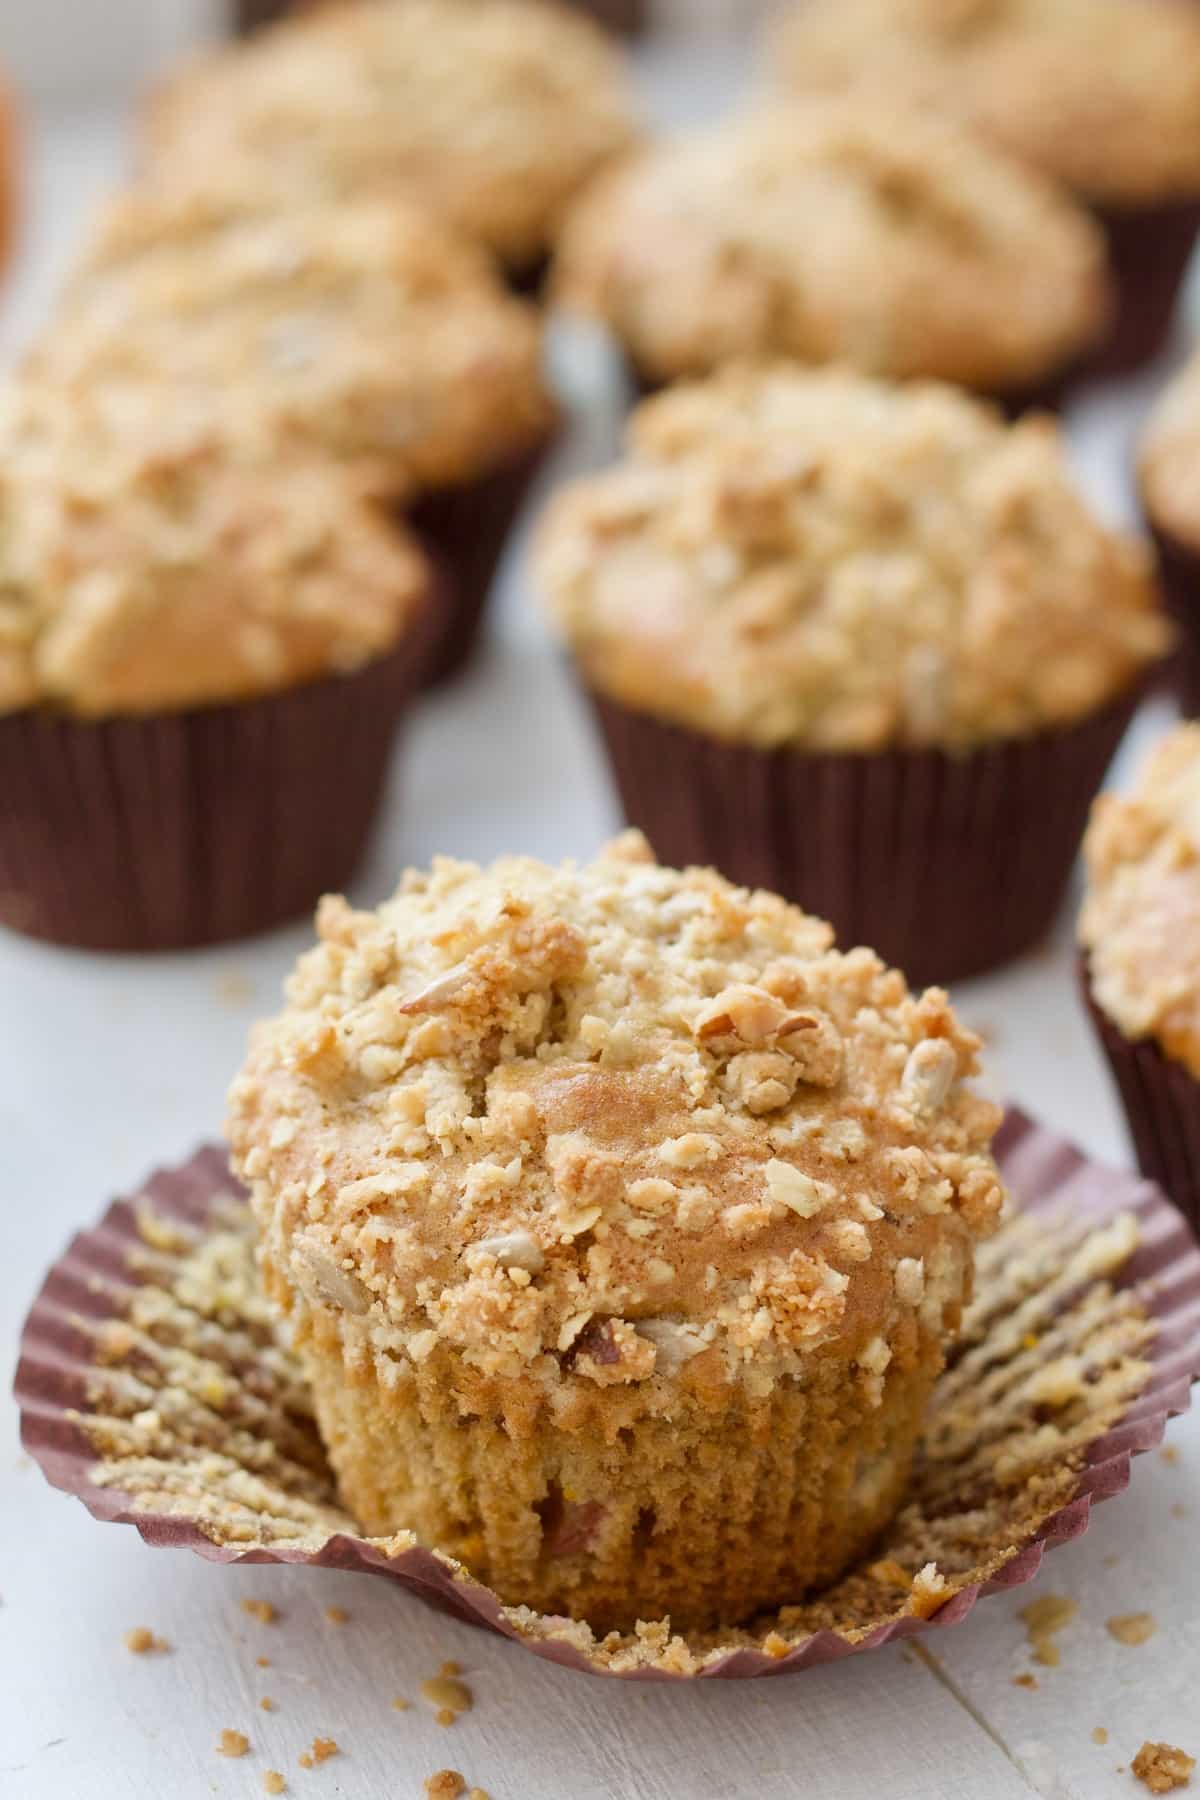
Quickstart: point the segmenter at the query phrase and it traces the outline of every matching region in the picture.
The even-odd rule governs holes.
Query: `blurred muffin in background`
[[[952,127],[852,98],[743,116],[702,135],[660,145],[597,183],[574,211],[563,234],[556,271],[556,293],[568,306],[596,316],[612,328],[643,388],[706,373],[739,356],[790,355],[809,362],[846,361],[869,373],[894,377],[929,376],[964,384],[1016,407],[1047,395],[1104,331],[1109,293],[1102,238],[1085,214],[1045,181]]]
[[[1158,1183],[1200,1229],[1200,725],[1177,726],[1151,753],[1129,795],[1100,795],[1085,838],[1087,889],[1078,927],[1092,1018],[1121,1095],[1143,1173]]]
[[[60,382],[153,381],[218,388],[235,399],[269,441],[361,469],[396,498],[432,555],[447,566],[455,607],[430,678],[449,674],[465,660],[475,642],[490,582],[516,513],[556,429],[557,413],[542,371],[542,324],[537,310],[506,291],[484,251],[440,227],[409,201],[371,201],[271,211],[219,181],[210,192],[178,197],[157,186],[129,188],[111,204],[30,364]]]
[[[842,943],[869,942],[916,980],[954,980],[995,967],[1034,945],[1055,921],[1093,796],[1136,702],[1142,672],[1169,641],[1145,550],[1092,518],[1070,479],[1056,425],[1046,417],[1008,425],[991,409],[943,385],[890,386],[841,370],[737,369],[645,402],[630,421],[627,458],[610,471],[576,482],[552,502],[536,543],[535,575],[595,705],[627,816],[671,863],[711,863],[742,884],[770,888],[831,919]]]
[[[187,68],[163,87],[147,113],[144,147],[157,173],[183,186],[230,153],[257,164],[256,187],[290,203],[409,192],[425,203],[437,217],[493,251],[518,285],[536,282],[567,205],[600,167],[628,150],[638,134],[633,103],[621,54],[598,26],[550,0],[380,0],[328,8],[289,20]]]
[[[1195,354],[1163,390],[1149,416],[1139,444],[1138,476],[1142,507],[1158,548],[1165,595],[1180,631],[1176,668],[1181,703],[1190,715],[1200,714],[1200,354]]]
[[[854,89],[894,103],[900,97],[957,118],[1024,162],[1063,183],[1094,212],[1108,237],[1118,296],[1112,328],[1093,369],[1103,375],[1124,373],[1153,356],[1164,341],[1200,222],[1200,9],[1184,0],[806,0],[776,26],[776,59],[789,86],[802,98]]]
[[[564,4],[589,13],[610,29],[631,35],[640,32],[646,26],[649,0],[564,0]],[[258,28],[289,13],[303,10],[315,0],[238,0],[235,11],[238,29],[244,32]]]
[[[34,935],[86,948],[132,950],[185,947],[254,933],[304,912],[321,892],[352,877],[376,812],[398,721],[419,680],[438,604],[435,576],[414,540],[375,508],[361,478],[286,448],[268,458],[206,394],[178,387],[56,388],[28,379],[10,385],[0,400],[0,806],[0,921]]]

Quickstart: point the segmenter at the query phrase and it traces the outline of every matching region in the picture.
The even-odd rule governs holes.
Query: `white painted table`
[[[267,1766],[287,1773],[290,1794],[380,1800],[419,1797],[427,1774],[450,1765],[500,1800],[730,1800],[736,1796],[815,1796],[819,1800],[1102,1800],[1144,1792],[1118,1770],[1149,1736],[1200,1750],[1200,1416],[1172,1428],[1180,1461],[1141,1460],[1130,1492],[1100,1510],[1087,1538],[1052,1555],[1037,1588],[1076,1596],[1080,1616],[1062,1635],[1062,1667],[1040,1671],[1036,1693],[1011,1683],[1028,1662],[1017,1610],[1032,1590],[988,1600],[962,1628],[926,1639],[932,1664],[899,1648],[780,1681],[637,1689],[557,1671],[500,1642],[432,1614],[387,1583],[320,1571],[231,1569],[144,1546],[131,1529],[99,1525],[19,1459],[9,1399],[0,1470],[0,1795],[17,1800],[177,1800],[258,1795]],[[8,1371],[20,1321],[46,1264],[111,1195],[215,1133],[249,1021],[275,1003],[281,978],[308,935],[298,928],[234,949],[144,960],[83,957],[0,936],[0,1151],[5,1229],[0,1271],[0,1338]],[[537,625],[519,576],[519,551],[510,561],[491,650],[469,679],[422,711],[399,758],[385,824],[355,897],[368,902],[384,894],[402,865],[442,850],[484,858],[507,849],[586,856],[617,822],[589,727]],[[1102,1156],[1126,1158],[1125,1133],[1074,991],[1068,919],[1051,950],[958,995],[967,1018],[987,1030],[992,1084]],[[1,326],[7,351],[34,325],[86,208],[119,164],[121,135],[112,118],[73,116],[39,128],[30,243]],[[1121,512],[1129,437],[1150,384],[1094,397],[1071,422],[1084,474],[1102,506]],[[576,351],[568,360],[573,388],[592,394],[592,420],[568,445],[554,474],[608,454],[614,416],[596,359]],[[449,1657],[462,1662],[477,1698],[473,1713],[445,1732],[417,1699],[419,1682]],[[703,110],[721,84],[710,66],[661,93],[673,112]],[[1122,1648],[1103,1628],[1111,1614],[1154,1612],[1160,1630],[1144,1648]],[[167,1657],[132,1658],[121,1639],[136,1624],[148,1624],[174,1646]],[[344,1754],[307,1774],[295,1760],[316,1734],[335,1736]],[[229,1762],[214,1747],[224,1726],[248,1732],[253,1754]],[[282,1622],[262,1627],[239,1610],[246,1595],[273,1600]],[[1133,737],[1143,743],[1166,722],[1162,707],[1140,720]],[[331,1603],[352,1615],[340,1630],[323,1619]],[[390,1708],[397,1693],[417,1703],[404,1715]]]

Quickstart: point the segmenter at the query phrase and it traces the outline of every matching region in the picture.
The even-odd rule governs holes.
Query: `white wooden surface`
[[[182,1800],[259,1794],[265,1767],[286,1772],[290,1794],[385,1800],[419,1797],[427,1774],[450,1765],[500,1800],[730,1800],[767,1795],[838,1800],[1106,1800],[1138,1792],[1124,1766],[1146,1736],[1200,1746],[1200,1420],[1194,1415],[1172,1429],[1180,1460],[1142,1459],[1131,1491],[1100,1511],[1087,1538],[1054,1554],[1036,1590],[1071,1593],[1081,1612],[1062,1637],[1063,1666],[1039,1671],[1035,1693],[1011,1683],[1029,1664],[1017,1608],[1031,1592],[989,1600],[964,1627],[928,1639],[928,1662],[901,1648],[802,1676],[763,1683],[636,1689],[552,1670],[504,1644],[435,1616],[384,1582],[315,1572],[216,1568],[185,1554],[148,1550],[129,1529],[98,1525],[18,1458],[12,1403],[5,1396],[0,1477],[0,1795],[18,1800]],[[300,928],[228,950],[150,960],[86,958],[0,936],[0,1167],[5,1228],[0,1270],[0,1336],[7,1374],[21,1318],[45,1266],[109,1196],[214,1132],[250,1018],[269,1006],[306,933]],[[589,731],[519,581],[519,550],[510,565],[490,655],[456,691],[424,707],[398,763],[385,826],[356,897],[380,896],[402,864],[442,849],[482,857],[516,846],[549,857],[588,853],[616,822],[610,795]],[[1074,993],[1067,919],[1054,947],[1004,975],[961,990],[962,1010],[989,1035],[992,1083],[1103,1156],[1125,1157],[1125,1134]],[[120,162],[121,132],[109,116],[75,114],[41,124],[25,262],[0,319],[0,341],[9,355],[39,318],[83,211]],[[1129,439],[1151,381],[1091,398],[1071,421],[1082,472],[1103,507],[1121,514]],[[592,407],[554,472],[606,455],[616,411],[597,352],[577,343],[562,357],[571,385]],[[477,1698],[473,1713],[445,1732],[418,1699],[418,1683],[450,1656],[462,1662]],[[652,64],[647,80],[674,114],[707,106],[724,78],[714,63],[667,87]],[[1151,1609],[1160,1629],[1141,1649],[1122,1648],[1103,1628],[1110,1615]],[[135,1659],[121,1646],[124,1631],[141,1623],[168,1638],[170,1656]],[[308,1774],[295,1761],[316,1733],[336,1736],[344,1754]],[[248,1732],[252,1755],[229,1762],[214,1749],[224,1726]],[[238,1608],[245,1595],[274,1600],[282,1622],[264,1628]],[[1166,722],[1162,707],[1138,721],[1143,742]],[[340,1630],[323,1618],[334,1602],[352,1615]],[[396,1693],[415,1702],[405,1715],[390,1708]]]

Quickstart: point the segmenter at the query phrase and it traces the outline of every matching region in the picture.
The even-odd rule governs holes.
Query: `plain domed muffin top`
[[[224,388],[279,441],[374,469],[396,488],[466,480],[545,437],[555,414],[541,368],[542,326],[534,308],[505,291],[484,251],[450,234],[408,202],[369,202],[267,213],[240,210],[227,196],[196,198],[170,232],[158,233],[155,222],[175,205],[162,190],[131,188],[115,203],[30,360],[55,379],[87,382],[142,378]]]
[[[1166,647],[1168,633],[1144,546],[1104,528],[1086,508],[1067,469],[1057,426],[1047,417],[1007,424],[994,410],[946,386],[892,386],[846,372],[774,365],[730,370],[707,382],[680,386],[643,404],[632,417],[625,460],[564,490],[550,504],[534,548],[537,583],[591,686],[628,707],[725,739],[767,747],[787,744],[853,752],[902,745],[964,746],[1070,723],[1113,699]]]
[[[1088,883],[1078,934],[1088,955],[1091,991],[1097,1004],[1128,1039],[1154,1038],[1165,1052],[1200,1078],[1200,725],[1188,724],[1176,728],[1153,750],[1129,795],[1103,794],[1096,800],[1084,847]]]
[[[360,482],[324,461],[258,454],[198,397],[152,389],[98,392],[47,387],[31,380],[13,382],[0,396],[0,713],[47,701],[86,716],[145,713],[241,699],[354,669],[395,647],[430,603],[430,569],[410,537],[375,508]]]
[[[532,1376],[553,1394],[570,1374],[602,1387],[679,1373],[709,1388],[739,1377],[763,1389],[818,1351],[857,1360],[869,1379],[914,1345],[918,1317],[935,1333],[953,1325],[970,1282],[970,1239],[995,1225],[1003,1194],[989,1147],[999,1114],[967,1088],[978,1048],[936,989],[918,998],[868,950],[837,953],[828,927],[775,897],[736,888],[712,871],[661,869],[633,833],[584,868],[508,857],[486,869],[441,858],[371,914],[328,898],[318,911],[319,946],[299,961],[281,1017],[259,1028],[230,1100],[234,1163],[250,1184],[272,1267],[288,1270],[285,1298],[336,1310],[349,1357],[368,1347],[417,1362],[447,1349],[480,1379]]]
[[[1108,285],[1103,238],[1082,210],[1039,177],[950,126],[853,96],[744,116],[704,134],[664,143],[598,181],[574,210],[563,232],[556,271],[557,294],[571,307],[596,315],[613,329],[643,376],[657,381],[702,373],[737,356],[784,354],[815,362],[844,360],[872,374],[932,376],[994,391],[1018,391],[1056,372],[1095,341],[1107,319]]]
[[[1152,523],[1200,554],[1200,354],[1193,354],[1183,368],[1167,383],[1156,400],[1141,437],[1138,454],[1139,480],[1144,504]]]
[[[1096,202],[1122,207],[1200,195],[1200,15],[1184,0],[806,0],[776,26],[776,51],[785,77],[800,96],[854,89],[942,110]]]
[[[258,164],[258,180],[281,197],[313,200],[412,191],[441,219],[485,244],[510,264],[525,264],[545,252],[567,202],[595,171],[634,142],[637,126],[623,58],[599,27],[564,7],[531,0],[386,0],[376,4],[341,5],[286,22],[199,62],[161,90],[147,116],[148,149],[158,170],[185,185],[206,180],[205,167],[227,156]]]

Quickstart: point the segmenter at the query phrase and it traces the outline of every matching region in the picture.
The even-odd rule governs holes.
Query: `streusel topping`
[[[637,130],[631,92],[619,53],[600,28],[563,7],[524,0],[388,0],[387,4],[335,6],[257,34],[248,44],[212,55],[162,90],[148,117],[148,145],[159,168],[185,186],[206,180],[205,169],[231,155],[256,166],[255,186],[288,200],[334,199],[411,190],[438,216],[491,248],[510,264],[524,264],[546,251],[567,202],[601,166],[630,147]]]
[[[857,91],[938,108],[1091,199],[1121,207],[1200,193],[1200,16],[1178,0],[807,0],[777,27],[777,50],[787,83],[799,94]]]
[[[410,538],[375,509],[361,482],[323,461],[278,457],[263,460],[227,430],[203,396],[152,389],[91,391],[16,381],[0,397],[0,712],[49,701],[86,715],[138,713],[247,697],[355,667],[394,647],[428,601],[429,569]]]
[[[1139,478],[1143,500],[1151,521],[1186,546],[1200,552],[1200,354],[1195,354],[1162,390],[1150,414],[1139,447]]]
[[[559,249],[558,290],[566,302],[609,323],[644,375],[660,380],[704,372],[735,356],[785,354],[816,362],[843,359],[873,374],[933,376],[991,390],[1016,389],[1039,380],[1089,346],[1105,326],[1108,298],[1103,239],[1089,218],[1040,178],[951,127],[884,105],[849,98],[750,115],[696,137],[662,145],[599,181],[571,215]]]
[[[440,858],[429,874],[411,872],[376,914],[327,898],[318,912],[319,946],[299,962],[282,1016],[259,1029],[230,1101],[234,1163],[250,1185],[270,1264],[288,1271],[287,1306],[335,1308],[348,1352],[420,1361],[447,1345],[483,1378],[532,1374],[554,1394],[573,1376],[600,1387],[678,1375],[714,1384],[739,1377],[763,1389],[820,1349],[879,1375],[919,1328],[953,1326],[970,1282],[971,1240],[996,1224],[1003,1195],[989,1147],[999,1114],[966,1086],[979,1048],[936,989],[918,998],[867,949],[836,953],[829,928],[775,897],[735,888],[712,871],[661,869],[634,833],[582,869],[511,858],[485,869]]]
[[[624,705],[725,738],[761,746],[801,744],[832,750],[870,750],[893,744],[963,746],[1073,721],[1112,699],[1166,644],[1167,634],[1144,547],[1103,528],[1089,513],[1067,471],[1057,427],[1048,417],[1007,425],[993,410],[945,386],[893,387],[842,371],[777,366],[732,369],[708,382],[679,387],[644,404],[632,417],[626,459],[609,471],[581,480],[556,497],[543,524],[534,560],[539,584],[590,683]]]
[[[1174,729],[1151,753],[1130,795],[1103,794],[1096,800],[1084,847],[1089,884],[1079,923],[1080,940],[1088,955],[1092,996],[1128,1039],[1154,1038],[1165,1052],[1200,1078],[1200,724],[1185,724]]]
[[[159,188],[131,189],[120,199],[36,351],[35,366],[59,379],[103,380],[145,378],[227,388],[280,443],[313,449],[377,469],[393,486],[438,484],[469,478],[546,435],[554,413],[541,370],[541,326],[536,310],[505,292],[483,251],[454,237],[409,203],[359,203],[267,214],[241,211],[222,197],[189,202],[189,227],[159,233],[155,222],[174,205]]]

